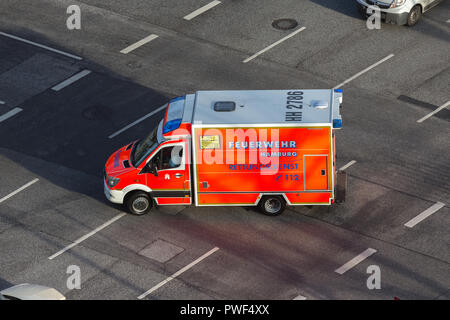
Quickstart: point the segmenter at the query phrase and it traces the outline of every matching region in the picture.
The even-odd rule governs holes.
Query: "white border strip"
[[[182,19],[184,19],[189,21],[208,10],[222,3],[221,2],[221,1],[214,0],[208,4],[198,9],[187,15]]]
[[[391,58],[394,57],[394,54],[390,54],[390,55],[375,63],[358,73],[351,77],[346,80],[333,88],[333,89],[337,89],[341,87],[355,79],[372,69]]]
[[[51,88],[54,91],[59,91],[64,88],[75,82],[91,73],[91,71],[89,70],[84,70],[80,72],[67,79],[55,86]]]
[[[417,119],[417,123],[421,123],[425,120],[437,113],[443,109],[450,105],[450,101],[447,101],[447,102],[432,112],[428,114],[422,118],[418,120]]]
[[[159,36],[155,34],[151,34],[145,38],[131,45],[120,51],[120,53],[125,54],[127,54],[132,51],[155,39]]]
[[[335,270],[335,272],[341,275],[343,274],[360,263],[367,258],[377,252],[377,250],[370,248],[368,248],[363,252],[339,268]]]
[[[357,162],[358,161],[353,160],[349,162],[345,165],[338,169],[341,171],[342,171],[348,168]]]
[[[47,259],[51,260],[55,258],[70,249],[74,247],[78,244],[82,242],[101,230],[110,225],[121,218],[127,214],[128,213],[122,213],[103,224],[87,234],[74,241],[73,243],[66,247],[49,257]]]
[[[45,49],[71,58],[78,60],[83,60],[83,58],[69,53],[52,48],[35,42],[28,40],[9,34],[2,32],[0,32],[0,35],[16,40]]]
[[[263,53],[267,51],[286,40],[292,37],[302,31],[306,29],[306,27],[301,27],[301,28],[293,32],[287,36],[279,40],[260,51],[253,55],[243,60],[243,63],[246,63],[252,60]]]
[[[441,202],[437,202],[432,206],[403,225],[409,228],[412,228],[419,223],[439,210],[445,206],[445,204]]]
[[[37,178],[35,179],[34,179],[23,186],[12,192],[6,196],[0,199],[0,203],[1,203],[15,195],[20,192],[27,188],[38,181],[40,180]]]
[[[110,139],[116,136],[130,128],[146,119],[147,118],[161,111],[166,108],[167,108],[167,105],[165,105],[157,109],[142,117],[130,124],[123,128],[112,134],[108,137]]]
[[[22,109],[17,107],[0,116],[0,123],[15,115],[20,112],[24,110]]]
[[[139,296],[138,299],[142,299],[164,285],[177,277],[181,274],[188,270],[215,252],[219,250],[219,249],[220,248],[216,247],[204,254],[200,257],[175,273],[159,283],[144,293]]]

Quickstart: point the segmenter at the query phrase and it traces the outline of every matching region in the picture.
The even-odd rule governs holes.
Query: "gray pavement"
[[[449,48],[450,4],[445,1],[427,13],[415,28],[382,24],[381,30],[367,30],[351,0],[226,1],[189,21],[182,18],[209,1],[59,1],[5,0],[0,3],[0,31],[82,57],[81,61],[0,35],[0,102],[0,116],[20,106],[22,111],[0,123],[0,200],[37,177],[38,181],[0,203],[0,289],[23,282],[37,283],[57,288],[70,299],[134,299],[215,247],[220,249],[152,293],[145,299],[292,299],[299,295],[312,299],[448,299],[450,286],[450,237],[448,231],[450,209],[450,110],[445,109],[421,123],[416,121],[450,100]],[[353,160],[358,161],[348,168],[349,186],[347,202],[329,207],[291,207],[279,218],[266,217],[249,208],[160,207],[144,217],[126,215],[50,261],[49,257],[123,212],[123,208],[108,203],[103,195],[102,168],[108,156],[116,149],[147,134],[163,115],[159,112],[111,139],[110,135],[161,106],[171,97],[201,89],[332,88],[392,53],[393,57],[344,85],[343,129],[337,133],[337,168]],[[69,31],[65,25],[67,5],[79,4],[82,11],[82,31]],[[374,248],[377,252],[340,276],[335,270],[368,248]],[[412,228],[403,225],[438,201],[446,206]],[[241,61],[303,26],[307,29],[245,64]],[[366,285],[370,264],[381,268],[381,290],[369,290]],[[66,283],[70,264],[81,267],[81,290],[67,288]],[[299,23],[297,29],[281,32],[270,25],[278,18],[295,18]],[[50,88],[86,68],[93,72],[57,92]],[[125,55],[119,51],[153,33],[160,37]]]

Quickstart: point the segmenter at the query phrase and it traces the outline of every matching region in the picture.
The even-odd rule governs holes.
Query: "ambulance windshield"
[[[132,165],[136,167],[152,152],[153,152],[160,143],[160,139],[158,139],[160,134],[158,134],[158,130],[162,130],[161,125],[155,127],[146,138],[142,139],[136,144],[131,153],[130,158]]]

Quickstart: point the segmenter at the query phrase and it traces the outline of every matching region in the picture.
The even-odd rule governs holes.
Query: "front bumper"
[[[110,202],[119,204],[123,204],[124,195],[122,190],[111,190],[107,185],[105,179],[104,182],[104,192],[105,196]]]
[[[405,25],[407,22],[409,11],[405,11],[405,8],[396,8],[394,9],[380,9],[381,13],[381,19],[383,22],[400,25]],[[357,0],[357,3],[358,9],[363,16],[367,17],[370,15],[367,13],[367,9],[370,5],[363,0]]]

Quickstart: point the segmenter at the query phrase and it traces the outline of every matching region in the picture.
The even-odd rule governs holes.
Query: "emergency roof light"
[[[185,100],[185,96],[181,96],[183,97],[178,97],[173,99],[169,102],[167,114],[164,125],[163,130],[163,134],[167,133],[176,129],[181,125],[184,107]]]

